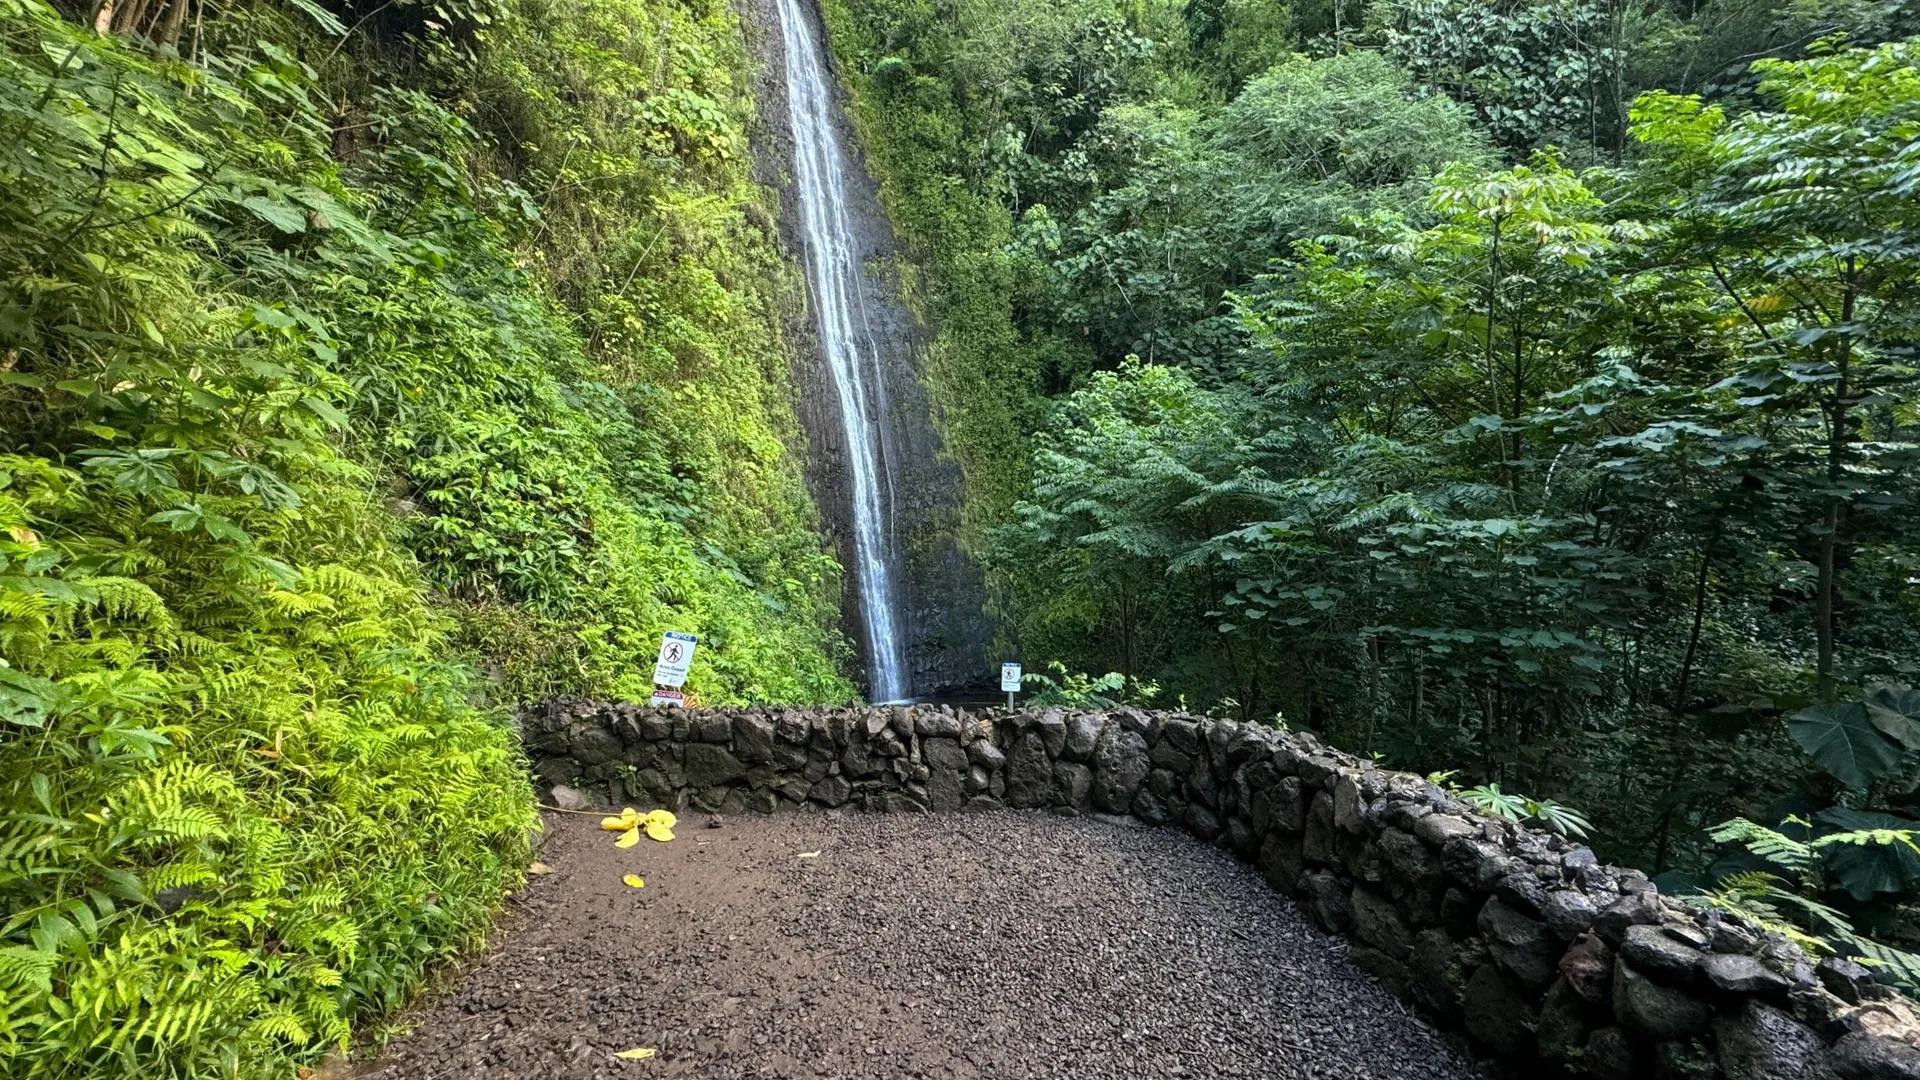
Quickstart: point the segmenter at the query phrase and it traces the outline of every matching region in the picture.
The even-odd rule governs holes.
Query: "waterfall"
[[[881,442],[880,425],[885,419],[884,377],[867,320],[866,300],[847,207],[846,178],[849,169],[834,126],[832,86],[802,0],[777,0],[782,30],[788,110],[793,142],[794,167],[812,303],[844,431],[851,486],[855,580],[868,649],[871,698],[878,703],[901,699],[909,692],[897,625],[896,570],[888,518],[891,480]]]

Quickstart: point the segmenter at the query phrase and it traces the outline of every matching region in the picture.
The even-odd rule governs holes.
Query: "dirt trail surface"
[[[353,1073],[362,1080],[462,1078],[1028,1078],[1185,1077],[1468,1078],[1475,1074],[1456,1053],[1346,959],[1339,941],[1314,929],[1250,870],[1182,833],[1108,821],[1035,814],[729,817],[717,830],[688,813],[674,841],[619,849],[593,818],[552,815],[542,859],[551,869],[512,900],[489,953],[475,959],[454,991],[413,1016],[412,1032]],[[635,1046],[657,1048],[653,1060],[625,1061],[611,1055]],[[623,885],[625,873],[642,874],[644,889]]]

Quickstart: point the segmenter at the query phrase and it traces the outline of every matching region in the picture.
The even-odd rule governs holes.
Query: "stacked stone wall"
[[[969,712],[950,708],[655,710],[620,703],[556,700],[522,713],[524,739],[538,777],[598,801],[716,812],[865,809],[894,812],[1028,810],[1131,816],[1149,824],[1178,826],[1250,863],[1322,928],[1345,937],[1356,962],[1503,1073],[1527,1077],[1920,1080],[1920,1022],[1911,1003],[1844,959],[1814,962],[1789,941],[1734,918],[1665,899],[1641,872],[1602,865],[1590,849],[1559,836],[1483,816],[1420,776],[1386,771],[1302,735],[1226,720],[1132,709]]]

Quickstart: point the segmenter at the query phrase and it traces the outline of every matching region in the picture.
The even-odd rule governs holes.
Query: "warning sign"
[[[685,683],[697,641],[694,635],[676,631],[667,631],[663,637],[652,681],[659,686],[678,688]]]
[[[650,703],[653,706],[684,707],[684,694],[680,690],[661,688],[656,688],[653,692]]]

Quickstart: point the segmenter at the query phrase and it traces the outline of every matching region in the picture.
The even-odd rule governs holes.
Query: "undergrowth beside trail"
[[[505,703],[559,692],[637,695],[663,628],[703,636],[689,689],[704,702],[845,700],[836,617],[839,577],[798,474],[780,314],[796,299],[746,167],[747,61],[733,10],[707,2],[335,6],[177,1],[89,13],[0,0],[0,712],[0,1076],[281,1077],[347,1042],[354,1018],[406,1002],[428,963],[474,942],[524,865],[532,799]]]

